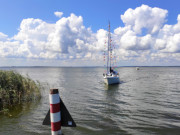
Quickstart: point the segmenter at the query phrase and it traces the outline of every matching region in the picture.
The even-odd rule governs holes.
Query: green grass
[[[34,81],[27,76],[28,77],[25,77],[21,75],[20,74],[13,71],[4,71],[0,70],[0,111],[6,110],[8,107],[9,106],[16,105],[14,104],[19,104],[23,102],[28,102],[40,99],[41,96],[40,91],[40,85],[39,83]]]

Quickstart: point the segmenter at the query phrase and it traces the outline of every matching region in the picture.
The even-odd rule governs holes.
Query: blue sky
[[[52,14],[56,11],[62,11],[64,14],[64,16],[68,16],[72,13],[78,15],[83,16],[84,22],[85,27],[91,27],[94,32],[101,28],[105,29],[109,19],[112,24],[112,29],[124,25],[120,19],[120,15],[124,13],[128,8],[135,8],[144,4],[148,5],[152,7],[157,7],[169,10],[168,11],[168,19],[167,24],[175,24],[177,16],[180,13],[179,8],[180,0],[52,0],[19,0],[15,1],[9,0],[0,0],[0,14],[1,22],[0,27],[0,31],[11,36],[17,33],[17,30],[22,20],[26,18],[38,18],[46,21],[52,23],[57,21],[57,18]]]
[[[19,0],[15,1],[7,0],[0,0],[0,16],[1,20],[0,25],[0,31],[3,38],[0,37],[0,46],[3,46],[3,55],[0,55],[1,62],[0,66],[35,65],[39,65],[35,62],[39,60],[38,64],[44,65],[48,64],[55,65],[71,65],[72,61],[75,63],[82,63],[82,61],[88,65],[87,58],[84,62],[84,57],[88,57],[91,56],[91,58],[99,56],[100,58],[100,54],[93,54],[98,51],[102,51],[101,39],[98,39],[99,37],[104,38],[103,33],[104,35],[107,29],[108,20],[111,20],[111,31],[115,38],[116,38],[115,43],[120,46],[118,53],[123,53],[125,58],[119,58],[119,65],[135,65],[133,64],[142,65],[178,65],[179,59],[179,50],[180,46],[178,40],[179,31],[173,31],[174,35],[168,38],[173,39],[171,43],[167,41],[162,45],[161,40],[165,40],[165,29],[166,24],[176,27],[177,22],[177,18],[180,13],[179,9],[180,1],[176,0],[103,0],[32,0]],[[63,17],[68,20],[68,17],[76,20],[79,24],[72,27],[80,27],[80,24],[86,28],[79,30],[79,35],[86,33],[88,35],[94,35],[86,38],[91,39],[87,41],[82,36],[71,38],[72,42],[62,41],[62,39],[56,39],[53,43],[58,40],[58,44],[64,42],[68,44],[77,44],[75,45],[69,45],[68,49],[65,45],[60,44],[54,48],[51,52],[46,52],[41,48],[49,48],[42,43],[41,39],[33,39],[29,36],[23,37],[22,32],[25,36],[29,31],[29,29],[23,30],[24,26],[30,26],[36,22],[40,27],[40,24],[45,23],[51,28],[50,24],[54,24],[53,28],[60,28],[63,21]],[[136,24],[132,24],[125,15],[125,13],[130,8],[134,11],[128,13],[135,13],[135,9],[139,7],[142,9],[145,4],[147,11],[150,12],[156,7],[163,10],[164,15],[161,20],[155,21],[157,23],[158,31],[152,32],[152,27],[148,25],[137,26],[137,29],[134,28]],[[130,32],[128,32],[118,35],[122,29],[118,29],[119,27],[126,29],[128,25],[133,27],[129,29],[132,33],[128,37],[136,36],[137,43],[130,43],[126,44],[123,39],[119,39]],[[138,46],[141,42],[150,37],[158,42],[151,44],[158,44],[152,48],[147,48],[153,45],[148,45],[144,48]],[[45,55],[51,55],[54,50],[59,48],[61,55],[46,58]],[[10,49],[13,47],[5,48],[4,46],[9,44],[16,44],[16,48]],[[90,59],[92,65],[101,65],[101,62],[93,62],[96,60]],[[63,13],[62,17],[58,17],[53,14],[57,11]],[[36,46],[37,40],[43,44],[42,47]],[[43,37],[45,41],[53,35],[51,34]],[[41,50],[41,57],[39,57],[37,50]],[[146,57],[146,61],[139,58],[143,56]],[[19,62],[8,63],[12,60],[19,61]],[[170,45],[174,43],[177,46],[171,47]],[[84,50],[82,44],[85,44],[86,48]],[[137,38],[140,32],[140,35],[142,39]],[[8,55],[11,51],[15,54]],[[34,20],[26,20],[31,17]],[[59,35],[64,39],[65,35]],[[41,24],[43,30],[46,31],[44,27]],[[59,36],[58,33],[52,36]],[[124,15],[124,20],[123,20],[121,15]],[[76,51],[71,49],[76,47]],[[142,32],[145,27],[145,33]],[[53,33],[50,30],[46,32]],[[149,34],[146,30],[151,31]],[[160,9],[157,13],[161,13]],[[74,16],[70,16],[73,12]],[[65,29],[65,33],[69,33]],[[121,45],[117,43],[121,41]],[[89,52],[87,48],[91,48]],[[72,53],[68,55],[68,57],[66,53]],[[167,57],[170,58],[167,62]],[[144,13],[145,16],[148,13]],[[34,34],[38,35],[38,32]],[[16,53],[16,51],[21,53]],[[164,11],[167,10],[167,13]],[[148,53],[148,55],[144,55]]]

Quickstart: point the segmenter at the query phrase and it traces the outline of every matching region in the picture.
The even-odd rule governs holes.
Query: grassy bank
[[[38,83],[34,81],[28,77],[25,77],[21,75],[20,74],[13,71],[4,71],[0,70],[0,112],[6,111],[9,105],[10,106],[11,106],[22,103],[23,102],[27,102],[35,100],[40,99],[41,95],[40,94],[40,87],[39,83]]]

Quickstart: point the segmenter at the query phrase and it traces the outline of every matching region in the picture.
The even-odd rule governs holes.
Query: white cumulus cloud
[[[62,17],[63,13],[64,12],[60,12],[56,11],[55,13],[54,11],[54,15],[60,18]]]
[[[152,34],[158,32],[159,30],[163,25],[165,23],[168,11],[163,9],[157,8],[152,8],[146,5],[141,5],[143,6],[138,7],[135,9],[134,10],[130,8],[123,14],[125,15],[121,15],[121,18],[125,25],[128,26],[128,25],[132,27],[133,31],[139,34],[141,34],[143,28],[147,30],[147,34],[148,33]]]
[[[66,60],[74,59],[89,60],[97,60],[99,59],[103,61],[102,57],[102,53],[105,48],[105,43],[107,40],[107,36],[108,30],[100,29],[96,32],[92,32],[91,28],[85,27],[83,23],[83,16],[77,16],[73,13],[66,17],[62,17],[63,13],[61,12],[53,12],[59,19],[54,23],[50,23],[43,21],[45,20],[31,18],[23,19],[18,30],[18,32],[15,36],[11,37],[1,32],[0,33],[0,57],[15,58],[49,59]],[[115,45],[118,61],[128,61],[151,62],[156,60],[161,61],[165,59],[170,61],[175,60],[180,61],[180,15],[178,15],[176,24],[172,25],[164,24],[166,23],[168,11],[160,8],[154,7],[150,7],[146,5],[143,5],[134,9],[127,9],[123,15],[120,16],[125,25],[124,27],[118,27],[111,33],[113,42],[111,43]]]
[[[180,15],[178,15],[177,20],[177,24],[173,25],[166,25],[168,24],[164,25],[164,26],[160,31],[157,37],[155,45],[155,49],[159,50],[160,52],[171,53],[180,53]]]

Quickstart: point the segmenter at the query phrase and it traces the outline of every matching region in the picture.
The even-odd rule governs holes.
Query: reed
[[[41,96],[40,91],[40,83],[34,81],[27,76],[25,77],[18,73],[14,71],[4,71],[0,70],[0,111],[6,110],[9,107],[7,106],[12,106],[16,104],[20,104],[20,103],[32,101],[40,99]]]

